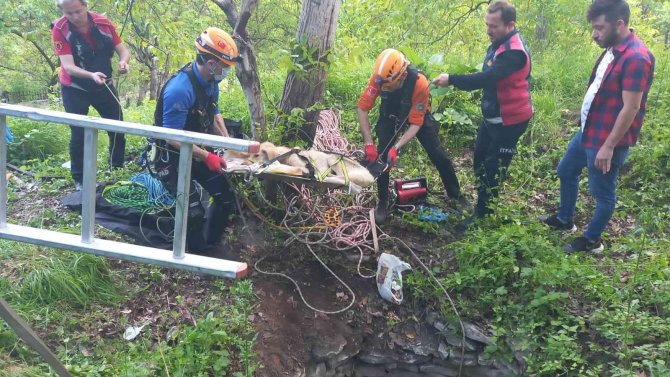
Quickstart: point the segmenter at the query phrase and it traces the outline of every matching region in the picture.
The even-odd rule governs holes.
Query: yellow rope
[[[328,166],[328,168],[323,172],[317,171],[315,161],[309,157],[309,161],[315,169],[315,177],[318,181],[323,182],[326,177],[333,171],[333,166],[339,164],[342,168],[345,180],[345,185],[349,185],[349,179],[348,170],[344,161],[344,157],[340,155],[337,161],[333,164]]]
[[[282,231],[286,230],[286,227],[278,225],[274,223],[260,212],[260,210],[251,202],[247,196],[241,195],[244,201],[250,209],[254,215],[266,224],[278,230],[282,230]],[[315,225],[316,226],[292,227],[288,228],[293,231],[312,230],[321,230],[329,228],[323,225],[319,226]]]

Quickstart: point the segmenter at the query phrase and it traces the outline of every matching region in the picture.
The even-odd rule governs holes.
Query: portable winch
[[[425,202],[428,192],[426,177],[421,177],[419,178],[407,180],[399,179],[394,180],[391,190],[393,197],[395,197],[396,204],[405,205],[421,204]]]

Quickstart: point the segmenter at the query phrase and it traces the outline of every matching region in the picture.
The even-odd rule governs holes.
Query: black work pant
[[[429,158],[438,171],[445,189],[449,197],[453,199],[458,199],[461,195],[460,187],[453,164],[447,153],[441,143],[439,135],[439,124],[430,114],[426,114],[424,123],[420,129],[416,136],[427,154]],[[394,137],[396,131],[393,126],[392,122],[387,122],[379,121],[375,127],[378,139],[378,152],[382,161],[386,161],[388,151],[395,142]],[[388,202],[389,188],[389,173],[385,172],[378,178],[377,183],[380,203]]]
[[[102,118],[118,120],[123,120],[123,116],[121,106],[113,96],[118,96],[116,90],[112,84],[108,84],[114,95],[104,85],[99,91],[93,92],[89,92],[66,86],[61,85],[61,89],[63,104],[66,112],[75,114],[88,115],[89,107],[92,106],[96,109]],[[84,129],[85,128],[74,126],[70,126],[71,132],[71,137],[69,145],[72,178],[77,182],[81,182],[83,178]],[[109,152],[110,158],[108,162],[111,167],[122,167],[124,162],[125,144],[125,135],[121,133],[108,132],[109,138]]]
[[[199,183],[212,199],[204,212],[200,204],[201,198],[192,181],[191,184],[189,202],[189,212],[187,229],[187,244],[190,251],[200,251],[217,243],[221,238],[225,229],[229,222],[230,215],[235,212],[235,199],[234,194],[225,175],[209,171],[204,162],[193,161],[191,168],[191,180]],[[179,157],[177,153],[170,152],[167,161],[158,161],[155,167],[160,179],[172,195],[176,196],[178,179],[178,169]],[[163,151],[162,155],[169,154]]]
[[[513,157],[517,152],[517,144],[519,139],[527,129],[528,121],[519,124],[506,126],[499,124],[491,124],[483,120],[479,127],[476,139],[473,162],[476,179],[478,196],[475,211],[476,217],[482,217],[492,212],[489,206],[491,200],[498,197],[500,184],[507,174],[508,169]]]

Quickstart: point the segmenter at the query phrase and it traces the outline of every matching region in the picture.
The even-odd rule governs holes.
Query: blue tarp
[[[12,143],[13,141],[13,136],[10,129],[8,125],[6,125],[6,142],[8,143]]]

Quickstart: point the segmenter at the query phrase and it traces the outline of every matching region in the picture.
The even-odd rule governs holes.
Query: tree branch
[[[239,14],[237,9],[237,5],[231,0],[210,0],[215,4],[222,10],[227,17],[228,22],[231,27],[235,28],[239,20]]]
[[[22,39],[27,41],[31,43],[38,51],[50,67],[51,71],[54,72],[57,68],[55,64],[52,62],[50,58],[41,46],[39,46],[36,42],[26,38],[18,31],[13,29],[12,33],[16,35]]]
[[[253,10],[258,6],[258,0],[244,0],[244,1],[241,7],[241,12],[238,18],[237,24],[234,26],[234,30],[235,34],[238,30],[246,30],[247,25],[250,18]]]
[[[491,0],[484,0],[486,1],[481,1],[473,6],[470,7],[470,9],[458,17],[456,19],[445,33],[438,37],[426,43],[420,43],[426,45],[431,45],[444,39],[462,22],[473,13],[477,11],[482,5],[490,4]]]
[[[25,74],[30,76],[34,76],[35,73],[31,71],[23,70],[16,68],[0,64],[0,68],[6,69],[8,70],[17,72]]]

